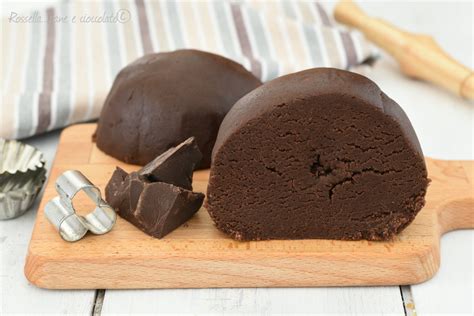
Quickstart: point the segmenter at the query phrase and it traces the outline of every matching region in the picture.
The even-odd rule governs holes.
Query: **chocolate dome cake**
[[[140,58],[123,69],[117,76],[106,100],[101,114],[95,136],[98,148],[111,156],[128,163],[144,165],[166,150],[177,145],[189,137],[194,136],[203,155],[199,168],[209,167],[211,153],[219,127],[224,117],[235,102],[248,92],[261,85],[260,81],[239,64],[221,56],[196,50],[179,50],[173,52],[149,54]]]
[[[220,128],[214,149],[207,198],[208,212],[219,229],[237,240],[295,239],[318,238],[352,240],[388,240],[412,222],[425,203],[424,198],[429,180],[420,144],[408,118],[398,104],[385,95],[374,82],[358,74],[329,68],[320,68],[300,72],[278,78],[263,85],[241,98],[228,113]]]

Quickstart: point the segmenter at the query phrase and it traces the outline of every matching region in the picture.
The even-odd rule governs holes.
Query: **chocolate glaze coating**
[[[195,136],[203,157],[199,168],[206,168],[210,166],[211,153],[221,121],[232,106],[238,99],[262,83],[239,64],[220,56],[196,50],[178,50],[173,52],[149,54],[140,58],[123,69],[117,76],[102,109],[95,136],[98,147],[106,153],[128,163],[144,165],[169,148],[177,145],[191,136]]]
[[[207,194],[207,210],[219,229],[238,240],[291,239],[317,238],[355,240],[387,240],[404,229],[414,218],[423,205],[428,182],[423,154],[414,130],[402,109],[382,92],[376,84],[364,77],[350,72],[321,67],[278,78],[261,86],[239,100],[225,118],[220,128],[213,152],[213,160]]]

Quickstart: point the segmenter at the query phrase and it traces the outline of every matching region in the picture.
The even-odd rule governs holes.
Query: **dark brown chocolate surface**
[[[103,107],[95,136],[98,148],[110,155],[128,163],[145,165],[159,154],[180,143],[189,137],[194,136],[203,155],[199,168],[210,167],[211,153],[220,124],[226,113],[238,99],[261,84],[259,80],[237,63],[220,56],[196,50],[180,50],[172,52],[146,55],[127,66],[118,74]]]
[[[163,237],[192,217],[200,208],[204,199],[204,194],[196,193],[174,184],[181,184],[192,189],[192,172],[202,156],[192,136],[180,145],[170,149],[136,172],[128,173],[117,166],[105,189],[106,202],[122,217],[146,233],[157,238]],[[161,181],[169,181],[173,183],[166,183]]]
[[[387,240],[404,229],[414,218],[423,205],[428,182],[424,159],[416,134],[402,109],[382,92],[375,83],[360,75],[336,69],[320,68],[305,71],[278,78],[256,89],[238,101],[225,118],[221,126],[213,152],[213,161],[207,195],[207,207],[210,215],[220,230],[239,240],[323,238],[353,240]]]
[[[175,185],[184,188],[188,190],[192,190],[192,174],[203,157],[198,147],[194,137],[190,137],[185,141],[177,146],[169,149],[142,168],[139,172],[140,175],[145,177],[153,182],[163,182]]]
[[[112,206],[113,205],[117,206],[123,203],[124,197],[123,193],[125,189],[127,177],[130,175],[127,172],[119,167],[116,168],[106,187],[105,192],[105,198],[107,202]]]
[[[192,192],[188,190],[169,184],[160,182],[145,184],[138,203],[134,216],[136,223],[135,225],[145,232],[157,238],[162,238],[192,217],[201,207],[204,199],[204,194]],[[153,212],[147,211],[153,208]]]

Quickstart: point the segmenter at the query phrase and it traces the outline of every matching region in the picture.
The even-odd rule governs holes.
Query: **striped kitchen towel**
[[[115,76],[122,67],[146,53],[175,50],[181,48],[195,48],[220,54],[241,63],[264,81],[289,73],[309,68],[322,66],[348,69],[374,57],[374,48],[358,34],[346,31],[337,27],[319,3],[308,1],[175,1],[128,0],[124,1],[64,1],[57,6],[28,13],[10,11],[3,13],[1,38],[2,56],[2,103],[0,107],[0,138],[22,138],[66,126],[73,123],[96,119]]]

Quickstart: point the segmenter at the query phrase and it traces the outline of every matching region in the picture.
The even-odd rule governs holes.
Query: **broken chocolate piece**
[[[202,205],[205,195],[201,193],[194,193],[186,188],[192,188],[192,173],[201,158],[201,154],[193,138],[189,138],[188,140],[162,154],[140,170],[129,174],[122,169],[117,167],[107,185],[105,190],[107,202],[111,205],[120,216],[151,236],[161,238],[181,225],[196,213]]]
[[[122,194],[125,181],[128,175],[128,173],[124,170],[117,166],[116,169],[112,175],[105,189],[105,198],[107,202],[111,205],[120,205],[123,199],[123,194]]]
[[[133,178],[132,177],[130,178],[129,187],[129,208],[128,208],[132,213],[136,210],[140,196],[141,195],[146,183],[144,179],[142,179],[137,176]]]
[[[162,238],[188,220],[198,211],[202,204],[204,199],[204,194],[200,193],[195,193],[185,189],[170,184],[159,182],[146,184],[139,199],[135,214],[140,229],[152,236],[158,238]]]
[[[194,170],[201,160],[202,156],[194,137],[190,137],[185,141],[175,147],[171,148],[156,158],[138,171],[139,175],[143,176],[153,182],[163,182],[175,185],[184,188],[188,190],[192,190],[192,175]]]

